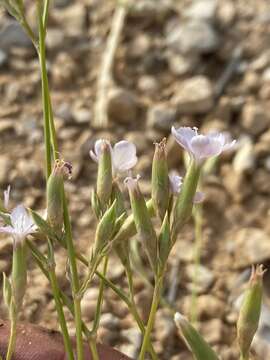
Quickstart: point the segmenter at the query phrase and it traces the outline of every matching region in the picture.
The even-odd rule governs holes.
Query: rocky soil
[[[203,335],[225,360],[238,359],[235,337],[235,326],[239,296],[249,274],[250,265],[257,263],[270,264],[269,219],[270,189],[270,3],[266,0],[198,0],[194,1],[140,0],[129,11],[124,28],[113,71],[115,87],[110,89],[108,109],[109,124],[106,129],[98,130],[93,125],[93,111],[96,95],[97,78],[114,7],[114,1],[102,0],[55,0],[50,19],[47,39],[49,76],[61,156],[72,163],[74,171],[72,180],[66,184],[70,201],[76,245],[87,253],[91,244],[95,220],[90,208],[90,189],[95,180],[96,165],[91,161],[88,153],[96,138],[105,137],[113,141],[125,138],[137,144],[139,160],[136,170],[142,177],[142,187],[147,196],[150,192],[149,182],[154,142],[168,136],[168,155],[170,167],[185,174],[180,150],[171,139],[170,130],[172,125],[198,126],[202,131],[211,129],[229,131],[239,142],[235,151],[222,159],[215,172],[205,179],[204,188],[205,193],[202,253],[202,262],[199,274],[198,325]],[[43,144],[40,78],[35,51],[20,28],[5,12],[1,10],[0,27],[0,92],[1,96],[0,117],[0,183],[1,191],[11,184],[13,205],[21,202],[37,210],[44,208]],[[177,243],[171,258],[164,296],[179,310],[188,316],[191,304],[191,279],[194,268],[192,245],[194,241],[194,229],[191,222]],[[111,291],[107,289],[99,335],[100,340],[136,358],[141,337],[127,310]],[[55,309],[49,286],[33,263],[29,261],[29,284],[22,318],[57,329]],[[177,333],[168,310],[161,307],[158,313],[153,343],[162,360],[189,360],[191,356]],[[270,308],[268,278],[267,279],[261,326],[254,345],[254,359],[267,359],[270,355]],[[145,318],[152,293],[138,275],[135,282],[136,300]],[[95,311],[98,281],[88,290],[82,306],[85,320],[90,324]],[[11,240],[2,236],[0,244],[0,271],[10,272]],[[109,268],[109,278],[126,288],[123,269],[116,259],[112,257]],[[62,287],[69,292],[65,272],[65,254],[60,248],[57,252],[57,272]],[[35,19],[35,12],[30,1],[28,12],[30,19]],[[71,330],[74,325],[69,317]]]

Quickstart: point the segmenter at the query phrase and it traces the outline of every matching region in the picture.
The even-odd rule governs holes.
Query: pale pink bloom
[[[124,140],[118,142],[112,147],[109,141],[100,139],[95,142],[94,151],[90,150],[90,156],[95,162],[99,161],[102,151],[102,146],[104,143],[108,145],[111,151],[112,163],[114,173],[121,173],[129,170],[133,168],[137,163],[136,148],[134,144],[128,141]]]
[[[236,141],[228,141],[228,137],[224,133],[220,133],[214,132],[204,135],[198,134],[198,128],[182,127],[176,129],[172,126],[172,133],[176,140],[189,154],[199,165],[205,160],[210,157],[220,155],[222,152],[232,148],[235,145]]]
[[[23,205],[19,205],[13,209],[10,215],[10,220],[11,224],[6,226],[0,227],[0,232],[8,234],[11,234],[14,239],[15,243],[24,241],[24,240],[27,236],[28,235],[34,232],[35,225],[31,217]]]
[[[180,177],[176,171],[172,171],[169,175],[169,178],[171,191],[173,195],[178,195],[181,191],[183,182],[183,178],[181,176]],[[205,194],[202,192],[196,192],[194,197],[193,199],[193,203],[196,204],[203,202],[203,201],[205,198]]]
[[[169,179],[171,192],[175,195],[178,195],[176,194],[180,193],[181,187],[183,182],[183,178],[181,176],[180,177],[176,171],[171,171],[169,175]]]

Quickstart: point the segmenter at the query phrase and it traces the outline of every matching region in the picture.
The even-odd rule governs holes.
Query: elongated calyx
[[[112,165],[111,148],[108,142],[104,140],[101,144],[100,148],[100,152],[98,164],[97,187],[97,194],[100,204],[104,211],[109,202],[111,196],[112,188]]]
[[[173,223],[172,227],[174,242],[177,235],[177,233],[181,228],[189,219],[192,213],[193,204],[195,195],[199,180],[201,170],[201,166],[198,165],[195,161],[191,161],[180,192],[177,197],[174,209],[173,218]]]
[[[53,170],[48,180],[47,185],[47,221],[56,232],[60,232],[62,230],[63,222],[63,183],[66,176],[71,177],[71,165],[63,160],[56,160],[54,166]]]
[[[124,180],[128,188],[131,206],[135,224],[137,232],[142,242],[144,248],[148,257],[150,264],[155,272],[157,269],[157,237],[153,227],[149,213],[147,209],[146,203],[144,198],[140,190],[138,182],[138,178],[136,179],[129,177]]]
[[[175,313],[174,319],[177,326],[183,339],[194,356],[195,360],[218,360],[218,357],[214,351],[209,345],[197,331],[188,321],[183,315],[179,313]]]
[[[168,209],[169,204],[169,200],[170,184],[168,170],[166,150],[166,140],[165,138],[159,143],[155,143],[155,151],[152,166],[152,197],[155,210],[160,219],[163,220],[165,214]]]
[[[237,324],[237,338],[241,354],[243,360],[249,359],[249,353],[252,341],[257,330],[260,317],[262,300],[263,288],[262,279],[266,270],[260,265],[256,267],[253,267],[251,276],[248,287],[245,292]]]

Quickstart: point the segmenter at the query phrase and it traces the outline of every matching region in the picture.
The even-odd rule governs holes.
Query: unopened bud
[[[157,239],[156,234],[153,227],[150,216],[148,212],[145,200],[140,190],[138,183],[138,178],[136,179],[130,178],[126,178],[125,182],[128,188],[129,192],[130,201],[136,229],[141,240],[147,255],[150,263],[154,271],[158,270],[157,269]]]
[[[237,336],[239,347],[240,347],[241,357],[242,360],[248,360],[250,347],[254,336],[257,330],[261,311],[263,288],[262,279],[265,272],[262,265],[256,267],[253,267],[251,276],[248,287],[244,295],[244,296],[237,324]]]
[[[188,321],[184,316],[177,312],[174,317],[175,322],[178,328],[183,339],[194,356],[195,360],[218,360],[218,357],[214,351],[197,331]]]
[[[166,144],[166,140],[165,138],[159,143],[155,143],[155,151],[152,166],[152,197],[155,210],[162,221],[165,214],[168,209],[169,203],[169,197],[170,185],[169,181],[167,160],[166,149],[165,150]]]
[[[95,237],[94,251],[94,255],[102,251],[105,245],[109,244],[108,243],[112,238],[114,232],[116,217],[116,203],[114,200],[114,202],[111,206],[104,214],[100,220],[97,226]]]
[[[180,228],[188,221],[192,214],[192,210],[197,187],[200,175],[201,167],[194,161],[192,161],[185,176],[181,191],[178,196],[176,202],[174,209],[173,220],[173,233],[174,241]]]
[[[27,281],[27,272],[26,259],[27,255],[26,252],[27,248],[25,243],[17,243],[13,250],[12,271],[11,280],[12,292],[12,296],[17,312],[20,311],[26,289]]]
[[[111,149],[109,143],[108,143],[104,140],[102,144],[100,158],[99,156],[98,164],[97,187],[97,195],[99,199],[101,206],[105,209],[109,202],[111,196],[112,188],[112,166]]]
[[[62,160],[56,160],[54,166],[53,170],[48,180],[47,185],[47,218],[48,222],[53,229],[58,233],[62,230],[63,222],[63,183],[65,176],[70,176],[71,169],[70,165]]]

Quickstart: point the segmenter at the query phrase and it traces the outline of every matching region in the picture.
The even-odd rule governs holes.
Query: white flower
[[[174,195],[178,195],[176,194],[180,193],[181,187],[183,182],[183,178],[181,176],[180,177],[176,171],[171,171],[169,175],[169,179],[171,191]]]
[[[15,243],[24,241],[24,240],[27,236],[28,235],[34,232],[35,225],[31,217],[23,205],[19,205],[13,209],[10,215],[10,219],[11,225],[7,225],[2,227],[0,227],[0,232],[10,234],[13,236]]]
[[[169,175],[170,186],[172,194],[174,195],[178,195],[181,191],[183,182],[183,178],[181,176],[180,177],[176,171],[171,171]],[[196,192],[194,197],[193,199],[193,203],[196,204],[203,202],[203,201],[205,198],[205,194],[202,192]]]
[[[220,133],[214,132],[207,135],[200,135],[197,128],[183,127],[176,129],[172,126],[172,133],[176,140],[189,154],[196,162],[200,164],[209,157],[216,156],[227,150],[232,148],[235,145],[236,141],[228,142],[228,138],[224,133]]]
[[[136,154],[136,148],[134,144],[128,141],[124,140],[118,142],[112,147],[109,141],[100,139],[95,142],[94,151],[90,150],[90,156],[94,161],[98,162],[100,158],[102,150],[102,144],[106,143],[110,147],[111,151],[112,163],[114,173],[121,173],[129,170],[135,166],[138,160]]]

